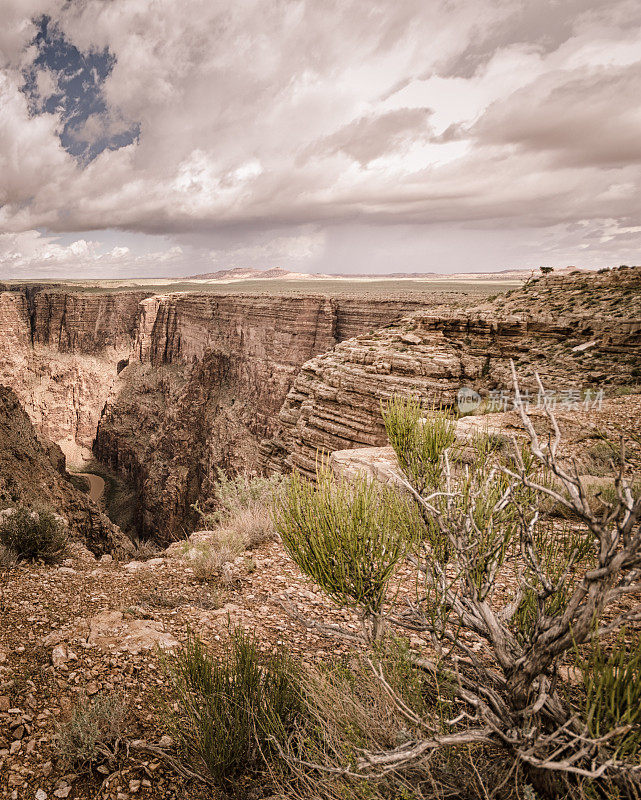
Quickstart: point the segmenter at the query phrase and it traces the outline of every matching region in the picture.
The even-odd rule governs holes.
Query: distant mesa
[[[247,268],[242,268],[241,267],[188,276],[187,280],[205,280],[224,281],[247,280],[271,280],[278,279],[282,280],[301,279],[318,279],[329,278],[333,276],[321,274],[309,274],[294,272],[280,268],[263,269]]]
[[[512,280],[525,280],[535,274],[540,276],[539,269],[508,269],[492,272],[470,272],[446,274],[434,272],[397,272],[380,274],[366,273],[334,273],[330,274],[316,273],[301,273],[279,268],[262,269],[237,267],[218,271],[187,276],[186,280],[195,280],[225,282],[256,280],[364,280],[370,281],[383,280],[411,280],[448,281],[493,280],[499,281]],[[555,274],[563,275],[576,270],[576,266],[554,269]]]

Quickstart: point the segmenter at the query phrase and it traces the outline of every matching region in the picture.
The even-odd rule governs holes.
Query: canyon
[[[45,286],[5,286],[0,295],[0,383],[12,387],[41,438],[59,444],[72,468],[85,466],[92,457],[128,479],[135,491],[135,534],[168,541],[183,533],[196,518],[191,504],[208,496],[219,470],[255,469],[258,465],[260,440],[274,433],[278,412],[299,370],[308,359],[363,331],[372,330],[424,305],[424,301],[350,297],[170,293],[156,296],[144,291],[76,292]]]
[[[214,292],[86,291],[44,285],[0,286],[0,366],[0,383],[11,387],[41,439],[60,445],[71,469],[98,463],[127,481],[133,496],[132,535],[167,543],[192,531],[200,510],[207,510],[220,469],[229,472],[297,469],[312,476],[320,453],[386,444],[379,406],[394,393],[413,394],[429,404],[454,407],[460,387],[469,387],[485,398],[510,388],[510,359],[514,361],[528,391],[535,392],[534,371],[555,391],[612,393],[639,384],[641,359],[640,268],[603,274],[548,276],[486,301],[470,295],[463,304],[458,294],[403,298],[357,295]]]

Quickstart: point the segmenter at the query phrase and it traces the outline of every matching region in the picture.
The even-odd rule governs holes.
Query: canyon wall
[[[22,291],[0,293],[0,384],[9,385],[16,393],[38,431],[48,439],[58,442],[73,460],[75,447],[91,448],[100,416],[114,384],[119,362],[128,357],[137,327],[140,301],[149,293],[135,292],[107,294],[91,293],[70,293],[58,290],[28,288]]]
[[[0,385],[0,510],[19,503],[36,509],[49,508],[62,516],[68,525],[71,539],[82,543],[96,555],[107,553],[125,555],[132,550],[131,544],[124,535],[83,492],[76,489],[65,470],[65,459],[59,448],[54,444],[40,440],[14,392],[7,387]]]
[[[0,293],[0,381],[12,386],[39,431],[68,450],[92,447],[97,457],[130,478],[136,489],[139,532],[165,541],[190,531],[196,519],[192,506],[197,500],[206,506],[219,470],[299,469],[312,474],[317,453],[385,443],[379,403],[396,392],[412,393],[430,402],[453,404],[462,385],[482,392],[509,390],[509,360],[513,358],[529,387],[536,368],[548,386],[561,390],[625,386],[639,379],[641,325],[635,304],[641,282],[641,270],[576,279],[562,283],[546,278],[467,311],[461,310],[460,294],[425,308],[425,299],[381,299],[375,296],[217,293],[71,292],[43,287]]]
[[[556,318],[514,314],[498,320],[495,313],[486,311],[445,316],[420,313],[388,327],[347,341],[304,364],[281,409],[276,434],[261,444],[261,466],[266,469],[287,470],[295,468],[310,476],[314,474],[319,453],[386,444],[380,404],[395,394],[414,395],[429,405],[455,406],[460,387],[469,387],[499,403],[512,403],[510,359],[514,360],[525,387],[534,399],[537,391],[534,376],[535,369],[559,403],[571,392],[590,390],[594,398],[597,391],[641,382],[641,319],[618,320],[586,314]]]
[[[417,302],[316,296],[173,294],[150,297],[140,303],[140,317],[130,362],[117,379],[115,392],[100,421],[93,449],[99,458],[132,478],[139,494],[139,526],[142,533],[167,540],[174,537],[195,521],[192,503],[210,496],[220,468],[231,471],[258,468],[260,440],[273,434],[279,410],[303,363],[318,354],[331,349],[346,332],[367,330],[398,317]]]

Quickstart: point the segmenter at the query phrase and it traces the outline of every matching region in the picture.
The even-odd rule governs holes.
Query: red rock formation
[[[119,376],[115,393],[100,422],[94,449],[99,458],[133,477],[140,497],[140,524],[142,531],[170,540],[193,514],[189,506],[199,497],[209,495],[219,467],[232,470],[257,467],[259,441],[273,432],[278,411],[303,362],[335,345],[341,330],[365,330],[398,316],[404,301],[383,301],[306,296],[187,294],[154,296],[141,302],[137,334],[130,365]]]
[[[75,444],[91,448],[99,418],[115,381],[119,361],[128,358],[137,325],[139,303],[146,295],[140,292],[110,294],[86,293],[45,290],[0,293],[0,381],[11,386],[18,396],[37,429],[47,438],[65,445]]]

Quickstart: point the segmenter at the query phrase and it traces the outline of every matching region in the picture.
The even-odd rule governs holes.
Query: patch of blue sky
[[[32,43],[38,50],[33,62],[24,70],[24,82],[22,89],[28,97],[32,114],[59,113],[62,123],[59,135],[62,146],[81,162],[87,163],[106,149],[116,149],[131,144],[140,134],[139,124],[126,122],[106,104],[103,93],[103,86],[115,63],[115,56],[107,50],[83,52],[66,39],[56,24],[46,15],[37,21],[37,32]]]

